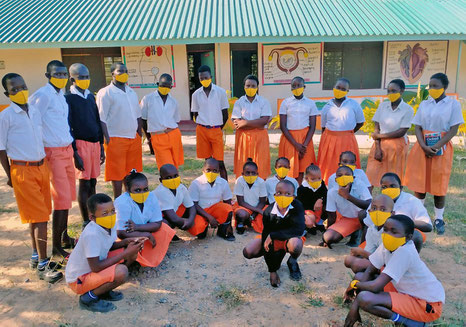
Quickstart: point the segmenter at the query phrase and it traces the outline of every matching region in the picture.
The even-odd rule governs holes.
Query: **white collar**
[[[81,97],[86,99],[87,97],[90,93],[90,91],[88,89],[84,90],[84,95],[79,91],[77,89],[75,85],[71,85],[70,88],[70,93],[73,94],[81,96]]]
[[[274,214],[281,218],[284,218],[288,213],[290,209],[293,209],[293,206],[290,204],[287,209],[285,213],[282,215],[278,208],[278,204],[275,202],[273,207],[271,211],[271,214]]]
[[[63,93],[61,88],[58,92],[57,92],[54,86],[49,82],[45,85],[48,87],[49,91],[53,92],[53,93],[58,95]]]
[[[319,187],[316,189],[315,189],[309,185],[308,181],[307,180],[303,180],[302,185],[303,186],[308,188],[314,191],[315,192],[321,187],[322,183],[320,185],[319,183]]]

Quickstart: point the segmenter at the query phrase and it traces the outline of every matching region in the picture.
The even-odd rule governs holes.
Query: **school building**
[[[243,78],[250,73],[257,75],[260,81],[259,93],[270,101],[276,111],[277,100],[290,96],[290,79],[295,76],[302,76],[306,82],[305,96],[324,99],[332,96],[332,88],[336,79],[342,75],[351,81],[351,96],[366,97],[386,94],[386,86],[391,79],[402,78],[410,88],[416,89],[418,84],[425,85],[433,73],[445,72],[450,80],[449,92],[466,98],[466,0],[346,0],[302,0],[298,1],[276,0],[134,0],[130,1],[118,0],[107,1],[93,0],[5,0],[0,3],[0,75],[14,71],[24,77],[31,93],[46,83],[45,68],[49,60],[60,59],[68,66],[78,61],[89,67],[91,74],[91,91],[95,92],[111,81],[110,65],[116,61],[124,61],[130,71],[129,85],[136,90],[140,98],[155,90],[158,77],[163,73],[171,73],[176,83],[171,93],[179,102],[182,119],[190,119],[190,96],[200,85],[196,74],[199,65],[206,64],[212,68],[214,82],[229,91],[232,98],[244,95]],[[2,94],[0,98],[0,105],[8,104],[8,99]]]

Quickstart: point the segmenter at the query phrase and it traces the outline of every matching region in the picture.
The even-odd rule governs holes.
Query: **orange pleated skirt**
[[[237,178],[242,175],[243,166],[249,157],[258,165],[258,175],[265,180],[271,173],[270,160],[270,147],[268,133],[266,129],[256,129],[244,130],[240,129],[236,131],[235,140],[234,168],[234,172]]]
[[[176,232],[166,224],[162,222],[160,229],[152,233],[156,241],[156,246],[153,248],[150,241],[145,241],[143,250],[138,254],[137,259],[141,266],[151,267],[155,267],[159,265],[162,261],[165,256],[168,249],[170,243],[172,239]]]
[[[367,177],[373,186],[380,187],[380,180],[384,174],[389,172],[396,173],[402,179],[405,170],[409,144],[404,136],[396,139],[381,139],[381,147],[383,154],[382,163],[374,158],[376,149],[375,142],[373,144],[369,154],[366,172]]]
[[[427,157],[417,141],[408,156],[406,171],[403,180],[403,184],[411,190],[420,193],[429,193],[435,196],[446,196],[452,167],[453,157],[453,146],[451,142],[447,143],[443,151],[443,155],[430,158]],[[423,131],[423,134],[434,133],[430,131]]]
[[[294,146],[290,143],[286,137],[282,134],[280,139],[278,157],[285,157],[289,159],[290,163],[290,168],[288,176],[295,178],[299,177],[299,174],[304,172],[307,167],[312,163],[316,163],[314,148],[312,138],[307,147],[306,155],[301,159],[299,159],[299,153]],[[309,128],[309,127],[299,130],[288,130],[293,137],[298,143],[303,144],[306,138]]]

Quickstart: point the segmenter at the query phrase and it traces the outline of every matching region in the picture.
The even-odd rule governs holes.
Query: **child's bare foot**
[[[325,242],[323,241],[319,243],[319,246],[324,247],[329,247],[327,248],[332,249],[332,247],[328,244]]]
[[[277,272],[271,272],[270,275],[270,282],[272,287],[279,287],[281,282],[279,276]]]

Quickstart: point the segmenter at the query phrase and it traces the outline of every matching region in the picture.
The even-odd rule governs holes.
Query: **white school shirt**
[[[67,283],[72,283],[76,281],[78,277],[91,272],[91,269],[88,262],[88,258],[99,257],[100,262],[101,261],[107,258],[110,249],[117,238],[115,227],[111,229],[111,234],[93,221],[90,221],[81,234],[76,246],[70,255],[65,271],[65,278]]]
[[[17,105],[12,102],[9,107],[5,108],[0,114],[0,150],[5,150],[9,158],[13,160],[28,161],[41,161],[45,156],[42,132],[42,120],[39,110],[32,105],[28,104],[28,109],[29,115]]]
[[[267,191],[265,182],[262,178],[258,177],[254,183],[251,188],[249,186],[242,175],[236,180],[233,194],[234,193],[237,196],[243,196],[245,202],[252,206],[256,207],[259,203],[259,197],[267,197]]]
[[[125,92],[124,92],[112,83],[107,86],[99,90],[96,97],[96,102],[99,110],[100,120],[107,125],[108,132],[110,137],[117,137],[134,139],[136,136],[138,125],[137,119],[141,117],[141,112],[139,105],[137,94],[129,87],[125,84]]]
[[[40,111],[42,120],[43,142],[45,147],[64,147],[69,145],[74,141],[70,133],[70,127],[68,122],[69,108],[62,90],[58,92],[55,89],[50,83],[48,83],[39,89],[29,98],[28,103],[33,105]]]
[[[334,99],[329,100],[322,110],[321,115],[321,126],[327,128],[331,131],[343,131],[354,130],[357,123],[364,123],[365,121],[364,114],[362,109],[358,102],[350,98],[346,98],[342,103],[340,107],[335,104]]]
[[[267,179],[265,183],[266,183],[267,195],[269,204],[275,202],[274,195],[276,190],[276,186],[279,182],[280,181],[276,175],[275,175],[268,178]],[[298,182],[294,178],[287,176],[286,175],[285,179],[293,183],[295,187],[295,192],[294,196],[297,196],[297,190],[299,186]]]
[[[85,99],[87,99],[87,97],[90,93],[91,92],[87,89],[84,90],[84,94],[77,90],[76,86],[75,85],[71,85],[70,88],[70,93],[76,95],[77,95]]]
[[[148,132],[158,132],[163,131],[168,128],[173,129],[178,128],[178,123],[180,119],[178,104],[176,100],[168,94],[165,103],[157,90],[147,95],[142,99],[140,104],[141,110],[141,115],[142,119],[147,120]]]
[[[244,95],[235,102],[233,109],[231,118],[234,119],[255,120],[265,116],[272,116],[272,110],[269,102],[264,98],[258,95],[255,96],[252,102],[249,101],[245,95]],[[267,125],[263,126],[266,127]]]
[[[408,242],[393,252],[388,251],[382,244],[377,249],[369,258],[370,262],[379,270],[385,265],[383,273],[392,278],[392,283],[399,293],[407,294],[431,303],[440,302],[445,303],[445,292],[442,285],[421,259],[412,240]]]
[[[364,250],[373,254],[382,243],[381,235],[383,231],[383,227],[379,230],[378,231],[377,227],[373,224],[367,227],[366,237],[365,235],[366,244]]]
[[[172,190],[169,189],[162,184],[160,184],[155,190],[154,192],[158,199],[161,211],[172,210],[176,212],[181,204],[186,208],[192,207],[194,204],[189,193],[187,188],[181,183],[176,190],[176,195],[173,194]]]
[[[358,214],[362,209],[357,206],[348,200],[345,199],[338,194],[338,188],[332,188],[328,190],[327,199],[326,210],[329,212],[334,212],[338,211],[341,215],[347,218],[353,218],[358,219]],[[373,199],[367,187],[362,183],[355,180],[352,185],[350,195],[361,200],[368,200]]]
[[[290,204],[284,214],[281,214],[278,207],[277,203],[274,203],[271,211],[270,214],[274,214],[281,218],[285,218],[289,211],[289,210],[295,208]]]
[[[296,99],[293,95],[283,100],[280,107],[279,112],[280,115],[287,115],[287,130],[300,130],[309,127],[309,116],[315,116],[320,115],[319,111],[314,101],[304,96],[302,99]]]
[[[116,230],[125,230],[125,223],[130,219],[136,224],[144,224],[162,221],[162,214],[160,209],[159,202],[154,192],[152,190],[144,203],[142,213],[137,203],[133,200],[128,192],[126,192],[119,196],[114,202],[116,213]]]
[[[203,174],[192,182],[188,190],[192,200],[198,203],[199,206],[204,209],[209,207],[222,201],[232,200],[232,194],[227,181],[219,176],[217,177],[212,186],[208,182],[206,176]]]
[[[201,87],[194,92],[192,96],[191,112],[197,112],[198,114],[196,119],[196,123],[207,126],[219,126],[223,124],[222,109],[229,109],[229,104],[226,92],[224,89],[214,84],[210,84],[212,85],[208,98],[207,96],[202,87]]]
[[[402,100],[399,104],[395,110],[392,109],[390,101],[381,102],[372,119],[374,122],[378,122],[380,126],[380,133],[383,134],[393,132],[401,128],[410,128],[414,116],[414,112],[413,108]]]
[[[421,126],[423,130],[438,132],[448,132],[452,126],[464,123],[462,113],[461,104],[456,99],[447,96],[436,104],[434,99],[430,97],[428,99],[421,102],[413,120],[413,124]]]
[[[368,187],[368,188],[372,186],[367,176],[363,170],[361,169],[355,169],[353,173],[354,173],[354,178],[358,180],[360,182]],[[334,188],[338,189],[339,185],[336,181],[336,173],[335,173],[330,176],[328,183],[328,189]]]

